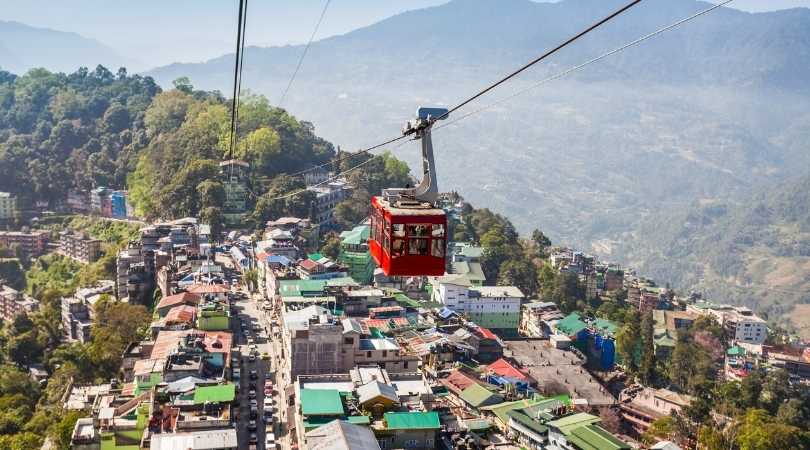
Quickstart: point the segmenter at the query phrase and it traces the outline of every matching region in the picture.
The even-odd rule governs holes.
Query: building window
[[[405,447],[408,448],[416,448],[417,446],[417,440],[411,439],[405,441]]]
[[[366,357],[369,358],[371,358],[372,354],[372,352],[371,351],[367,351],[366,353]]]
[[[351,345],[353,345],[354,342],[353,338],[344,338],[344,344]]]

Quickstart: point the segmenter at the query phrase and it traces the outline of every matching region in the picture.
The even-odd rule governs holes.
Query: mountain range
[[[638,265],[640,269],[732,301],[751,303],[762,289],[739,292],[743,284],[721,275],[710,283],[705,276],[718,261],[711,256],[725,250],[714,238],[732,224],[725,220],[685,240],[671,238],[660,225],[664,221],[678,231],[697,205],[740,205],[767,189],[806,174],[810,167],[810,83],[810,9],[796,9],[756,14],[721,8],[555,82],[532,89],[434,133],[441,190],[458,190],[474,203],[486,205],[512,217],[523,233],[540,227],[556,241],[587,247],[603,256]],[[394,136],[418,105],[453,105],[625,3],[612,0],[565,0],[558,3],[537,3],[526,0],[456,0],[440,6],[404,13],[351,33],[314,42],[284,106],[316,124],[321,135],[345,147],[362,148]],[[458,112],[457,117],[527,88],[552,75],[711,6],[694,0],[648,0],[475,104]],[[303,49],[299,46],[247,49],[243,84],[277,102]],[[175,64],[148,72],[164,85],[180,76],[189,76],[197,87],[229,91],[232,74],[232,54],[200,64]],[[756,266],[738,265],[742,277],[767,278],[790,260],[799,279],[810,277],[810,265],[799,264],[799,255],[782,255]],[[770,277],[771,294],[762,303],[781,306],[771,311],[780,316],[806,297],[787,292],[806,287],[779,277]],[[413,165],[419,160],[415,147],[392,149]],[[756,245],[741,242],[735,258],[747,261]],[[680,253],[684,263],[670,261]]]
[[[101,63],[113,71],[129,65],[132,61],[118,54],[114,50],[95,40],[86,38],[79,34],[29,26],[18,22],[0,21],[0,69],[15,73],[21,74],[34,67],[44,67],[52,71],[72,72],[83,66],[92,69]]]

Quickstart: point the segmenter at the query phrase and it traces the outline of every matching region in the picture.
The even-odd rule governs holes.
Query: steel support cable
[[[570,74],[602,60],[664,33],[711,12],[734,1],[735,0],[725,0],[724,2],[717,4],[655,31],[624,45],[602,54],[583,63],[565,70],[535,83],[528,87],[475,110],[466,113],[436,127],[434,130],[438,130],[454,124],[469,117],[504,103],[510,100],[547,83],[564,77]]]
[[[448,112],[434,120],[440,120],[477,99],[531,67],[549,57],[620,15],[644,0],[634,0],[580,32],[511,73],[485,88],[474,95],[448,110]],[[361,150],[348,157],[349,158],[364,153],[400,139],[401,137],[367,149]],[[305,169],[292,175],[296,176],[323,167],[331,163],[331,162]]]
[[[284,199],[299,195],[311,188],[324,185],[336,180],[345,175],[370,163],[383,156],[382,154],[372,156],[372,157],[367,160],[337,174],[330,177],[323,181],[303,189],[282,195],[267,199],[271,201]],[[413,139],[410,139],[405,141],[393,148],[395,150],[403,146]],[[405,136],[401,136],[398,140],[405,138]],[[396,141],[392,140],[389,143]]]
[[[697,18],[709,13],[734,1],[735,0],[727,0],[715,5],[648,34],[631,42],[564,71],[542,80],[525,89],[519,91],[507,97],[503,98],[483,107],[460,116],[446,123],[437,126],[434,130],[438,130],[454,124],[464,119],[506,102],[529,91],[549,82],[562,78],[572,73],[615,54],[637,45],[643,42],[680,26]],[[400,139],[401,137],[382,144],[362,150],[335,161],[315,166],[311,168],[292,174],[292,176],[297,176],[333,163],[342,161],[355,157],[392,142]],[[344,174],[354,169],[353,168],[341,173]]]
[[[246,0],[240,0],[239,5],[238,13],[237,34],[235,56],[234,74],[233,79],[233,91],[230,130],[228,154],[229,159],[233,159],[233,154],[235,139],[237,106],[238,98],[238,90],[240,86],[241,68],[241,55],[243,44],[243,27],[246,4]]]
[[[326,0],[320,16],[312,33],[300,57],[296,67],[278,103],[278,107],[282,107],[282,106],[291,87],[301,68],[304,61],[324,18],[331,1],[332,0]]]

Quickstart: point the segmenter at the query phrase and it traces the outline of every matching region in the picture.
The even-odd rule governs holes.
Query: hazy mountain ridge
[[[753,14],[721,8],[686,25],[594,65],[563,80],[556,81],[435,133],[440,189],[457,189],[475,204],[486,205],[508,215],[523,232],[539,226],[557,241],[592,247],[601,254],[627,261],[641,259],[626,250],[614,250],[634,235],[655,243],[656,228],[644,228],[700,200],[721,198],[734,204],[748,198],[761,188],[801,174],[810,162],[806,147],[810,132],[810,95],[805,81],[810,73],[810,10],[802,9]],[[294,114],[311,118],[321,135],[350,149],[374,144],[395,135],[416,106],[428,104],[452,105],[616,8],[619,1],[567,0],[553,5],[526,1],[457,0],[438,7],[404,13],[359,30],[314,43],[285,105]],[[710,6],[706,3],[687,0],[647,1],[460,114],[520,90],[544,78]],[[248,49],[245,59],[245,85],[276,102],[303,48],[299,46]],[[164,86],[179,76],[189,76],[196,86],[230,92],[232,56],[227,55],[203,64],[176,64],[149,72]],[[417,149],[404,146],[395,153],[415,165]],[[672,278],[689,286],[692,269],[686,266]]]
[[[130,60],[119,55],[115,51],[99,42],[74,33],[34,27],[16,22],[0,21],[0,69],[21,74],[32,68],[43,67],[53,71],[72,72],[82,66],[94,69],[99,63],[106,66],[113,71],[123,66],[127,66]]]

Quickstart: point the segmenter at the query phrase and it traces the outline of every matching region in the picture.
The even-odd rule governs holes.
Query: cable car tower
[[[431,135],[431,128],[436,121],[445,119],[448,115],[448,110],[443,108],[422,108],[417,109],[417,117],[407,123],[403,129],[403,136],[413,135],[415,140],[421,141],[423,175],[421,181],[414,187],[384,189],[381,196],[372,197],[371,226],[369,244],[370,253],[383,272],[389,276],[442,276],[445,272],[446,258],[447,221],[445,211],[435,206],[438,195],[435,165]]]

